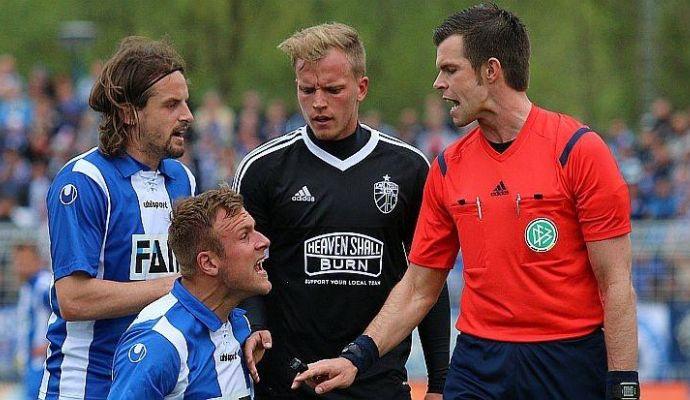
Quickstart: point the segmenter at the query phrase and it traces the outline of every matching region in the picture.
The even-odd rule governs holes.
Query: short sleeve
[[[77,172],[68,172],[58,176],[51,186],[47,196],[48,219],[53,273],[56,281],[77,271],[82,271],[93,277],[97,275],[101,249],[106,231],[107,197],[98,184],[85,175]]]
[[[163,399],[175,389],[181,365],[180,357],[175,348],[166,338],[156,331],[150,330],[135,335],[130,330],[117,347],[113,363],[113,382],[108,396],[108,400],[123,399]]]
[[[268,203],[269,195],[265,183],[266,175],[271,171],[267,168],[262,170],[260,160],[253,162],[248,159],[244,159],[236,173],[234,181],[233,189],[243,195],[244,207],[254,219],[256,223],[256,229],[265,234],[269,226],[270,216]],[[251,152],[246,158],[253,157]]]
[[[441,173],[437,158],[432,164],[424,189],[422,204],[412,244],[412,248],[409,258],[412,263],[429,268],[448,269],[453,268],[459,249],[459,240],[454,220],[445,207],[444,203],[443,177]]]
[[[631,231],[630,213],[630,201],[627,186],[619,170],[614,158],[604,141],[593,131],[582,136],[574,146],[564,166],[565,175],[571,189],[575,196],[578,218],[585,241],[598,241],[612,238],[626,234]]]

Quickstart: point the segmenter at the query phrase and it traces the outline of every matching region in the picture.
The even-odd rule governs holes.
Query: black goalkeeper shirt
[[[248,315],[253,325],[267,328],[272,332],[273,346],[259,365],[261,384],[269,385],[279,393],[290,393],[289,384],[294,376],[287,368],[290,357],[298,357],[307,363],[338,356],[343,348],[363,331],[380,309],[392,288],[402,277],[407,268],[407,258],[422,198],[422,192],[428,169],[428,162],[419,150],[397,139],[360,125],[356,132],[339,142],[319,141],[304,127],[268,142],[248,154],[239,165],[233,185],[244,197],[245,207],[256,221],[256,228],[271,240],[269,257],[263,264],[273,285],[271,292],[264,299],[265,315],[251,309]],[[406,382],[405,364],[409,355],[411,339],[407,338],[357,380],[392,374]],[[444,326],[431,327],[440,333],[433,340],[448,334],[448,316]],[[331,398],[358,398],[347,391],[337,391]]]

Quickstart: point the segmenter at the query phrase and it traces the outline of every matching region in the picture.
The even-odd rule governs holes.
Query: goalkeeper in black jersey
[[[298,100],[307,126],[268,142],[247,155],[238,167],[233,187],[244,196],[247,209],[256,221],[257,229],[269,237],[272,243],[269,258],[263,264],[273,285],[272,293],[245,304],[254,333],[247,342],[250,372],[255,379],[260,376],[256,389],[256,399],[306,399],[317,396],[304,384],[295,392],[289,388],[296,372],[289,367],[294,356],[306,363],[337,356],[346,345],[355,339],[377,313],[394,285],[400,280],[407,268],[407,258],[420,206],[423,187],[428,170],[428,161],[417,148],[358,123],[358,108],[368,89],[364,49],[356,31],[343,24],[332,23],[307,28],[287,39],[278,47],[291,57],[296,74]],[[405,366],[412,342],[409,337],[354,381],[351,387],[319,397],[330,399],[411,399]],[[436,305],[418,327],[430,378],[426,400],[441,399],[449,355],[449,293],[444,290]],[[254,365],[269,342],[271,347],[255,371]]]

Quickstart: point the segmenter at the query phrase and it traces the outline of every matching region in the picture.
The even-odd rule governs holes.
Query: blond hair
[[[188,197],[178,202],[174,207],[171,216],[168,241],[180,265],[180,274],[184,277],[190,277],[196,274],[196,259],[198,254],[203,251],[211,251],[222,258],[224,254],[224,248],[213,227],[214,221],[218,212],[225,210],[227,218],[231,218],[240,213],[243,207],[242,196],[226,186],[207,191],[195,197]]]
[[[300,30],[277,46],[290,57],[294,66],[299,59],[309,62],[317,61],[325,57],[328,51],[335,48],[343,51],[351,66],[355,77],[363,77],[366,73],[366,56],[364,46],[356,30],[349,26],[341,23],[326,23]]]

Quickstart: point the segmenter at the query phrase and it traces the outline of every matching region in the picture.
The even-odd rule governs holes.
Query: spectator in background
[[[398,135],[394,127],[386,123],[383,119],[380,111],[375,109],[371,109],[363,114],[361,118],[361,122],[366,125],[372,128],[391,136],[397,137]]]
[[[259,137],[260,121],[260,115],[257,111],[245,110],[240,114],[240,118],[238,126],[237,134],[234,145],[235,151],[238,156],[242,157],[258,146],[261,142]]]
[[[685,154],[690,150],[690,119],[686,112],[676,112],[671,119],[671,126],[673,134],[668,143],[669,150],[674,160],[678,161],[682,159]]]
[[[16,70],[16,62],[14,57],[9,54],[0,54],[0,99],[1,99],[7,96],[7,90],[16,88],[17,87],[21,87],[21,79]]]
[[[397,128],[398,137],[405,142],[418,148],[418,138],[423,130],[423,126],[419,122],[419,118],[417,110],[411,107],[406,107],[400,113]]]
[[[46,268],[46,264],[36,242],[22,242],[14,246],[12,263],[17,277],[21,285],[17,306],[17,358],[23,378],[24,398],[30,400],[34,400],[38,398],[39,391],[48,344],[46,337],[47,324],[50,313],[50,287],[52,279],[50,272]]]
[[[654,192],[647,202],[646,206],[647,214],[650,218],[657,219],[669,219],[676,216],[678,209],[678,200],[673,192],[673,188],[670,181],[667,177],[663,177],[656,180],[655,185]]]
[[[633,148],[635,137],[632,131],[628,127],[623,119],[618,118],[613,120],[607,133],[606,134],[606,140],[614,155],[618,158],[623,150]]]
[[[0,185],[0,224],[6,224],[17,226],[16,200],[13,191],[9,186],[5,185]]]
[[[665,98],[657,98],[652,104],[650,113],[643,116],[642,125],[644,129],[648,129],[656,132],[660,139],[664,141],[669,138],[672,134],[671,121],[672,107],[669,101]]]
[[[0,148],[10,148],[20,150],[26,146],[26,134],[30,127],[33,120],[33,108],[30,101],[24,94],[21,89],[21,83],[17,80],[9,80],[7,86],[3,89],[4,95],[0,101]]]
[[[198,135],[198,139],[195,144],[195,152],[198,156],[198,176],[199,186],[202,191],[217,187],[219,181],[225,178],[219,169],[224,149],[231,147],[235,137],[235,112],[225,104],[223,99],[217,91],[211,90],[204,94],[202,105],[198,109],[195,127],[195,131]]]
[[[428,97],[426,101],[424,128],[419,137],[418,141],[419,147],[426,155],[432,161],[436,156],[456,139],[457,135],[448,127],[447,120],[447,112],[441,100],[436,97],[432,98]]]
[[[287,133],[286,127],[287,125],[287,114],[284,102],[278,98],[268,103],[266,114],[266,119],[261,127],[260,138],[262,142],[269,140]]]

